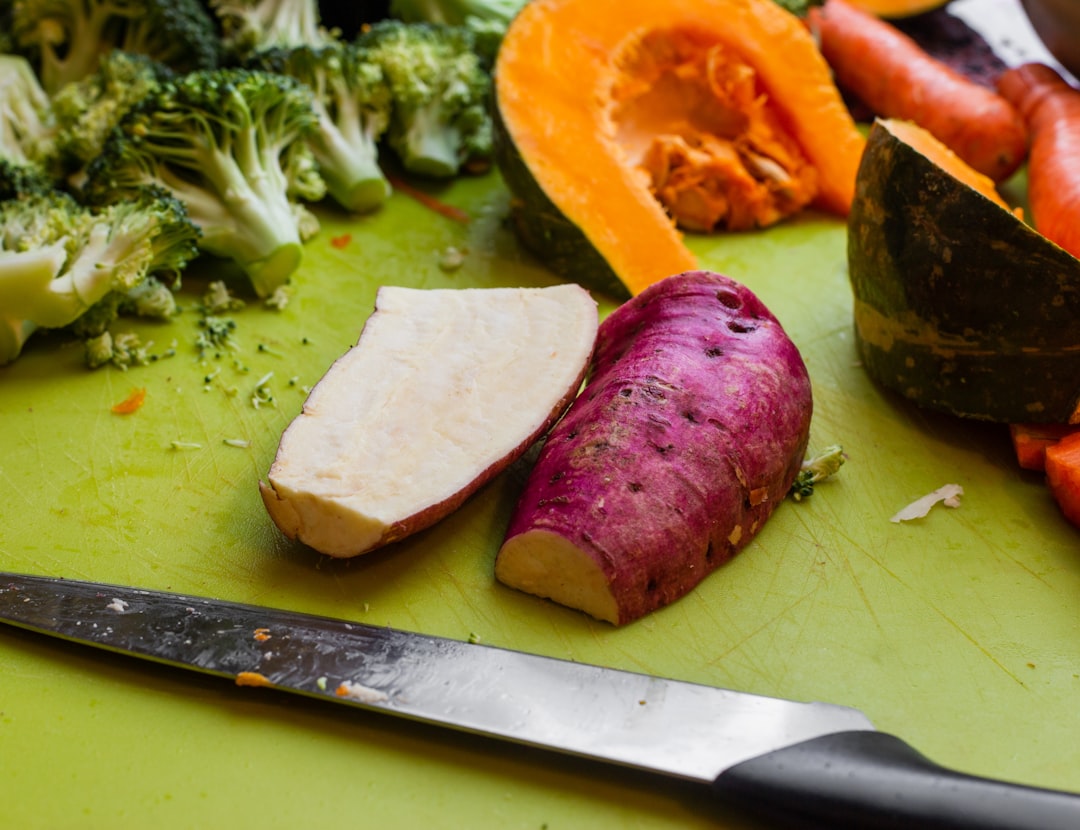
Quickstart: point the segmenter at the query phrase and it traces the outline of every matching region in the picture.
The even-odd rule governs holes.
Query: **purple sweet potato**
[[[600,326],[588,384],[543,446],[514,511],[496,561],[496,578],[505,584],[580,610],[615,624],[625,624],[682,597],[749,542],[785,496],[801,466],[807,446],[812,409],[811,385],[801,356],[775,317],[749,289],[724,276],[695,270],[661,280],[614,311]]]

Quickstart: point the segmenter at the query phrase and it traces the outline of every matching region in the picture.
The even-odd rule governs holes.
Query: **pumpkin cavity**
[[[732,48],[693,28],[653,30],[625,45],[613,58],[614,75],[609,100],[615,142],[628,160],[642,172],[652,193],[681,228],[689,231],[744,230],[771,225],[805,208],[817,195],[818,172],[785,127],[783,117],[760,81],[757,71]]]

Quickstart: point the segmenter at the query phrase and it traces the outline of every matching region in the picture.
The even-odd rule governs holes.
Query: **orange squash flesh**
[[[994,181],[989,177],[975,170],[927,130],[911,122],[898,119],[881,119],[881,123],[894,135],[906,144],[914,148],[936,165],[946,171],[954,178],[1004,208],[1010,209],[997,190]]]
[[[672,214],[686,230],[702,231],[766,226],[808,205],[843,216],[850,208],[863,141],[811,36],[800,20],[769,0],[531,0],[515,18],[504,38],[495,71],[496,105],[509,138],[539,186],[568,222],[580,229],[633,295],[662,277],[697,267]]]

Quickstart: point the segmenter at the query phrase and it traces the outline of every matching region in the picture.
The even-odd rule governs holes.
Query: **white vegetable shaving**
[[[345,681],[340,684],[335,691],[336,696],[342,697],[362,703],[373,704],[387,701],[390,698],[386,694],[378,690],[356,683]]]
[[[936,504],[943,503],[946,507],[955,508],[960,507],[960,497],[964,492],[962,487],[957,484],[946,484],[929,494],[918,499],[905,507],[891,517],[890,521],[895,523],[925,517]]]

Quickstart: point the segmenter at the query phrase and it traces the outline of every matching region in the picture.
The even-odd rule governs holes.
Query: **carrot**
[[[1028,163],[1028,202],[1033,225],[1043,235],[1073,255],[1080,258],[1080,91],[1070,85],[1051,67],[1033,62],[1008,70],[998,78],[998,88],[1002,95],[1014,105],[1026,121],[1031,141]]]
[[[126,399],[115,404],[111,408],[111,412],[120,415],[127,415],[132,414],[142,407],[146,396],[146,388],[134,388]]]
[[[1046,449],[1046,464],[1047,482],[1052,495],[1064,515],[1072,524],[1080,526],[1080,433],[1072,433]]]
[[[1025,161],[1028,129],[1014,106],[993,90],[971,80],[929,54],[911,38],[887,22],[842,0],[828,0],[821,6],[812,8],[807,23],[818,38],[821,52],[832,68],[837,85],[861,99],[877,116],[913,121],[935,136],[972,167],[999,183],[1010,176]]]
[[[1040,471],[1045,470],[1045,455],[1047,448],[1071,433],[1080,432],[1080,425],[1048,423],[1015,423],[1009,425],[1010,436],[1018,464],[1022,469]]]

